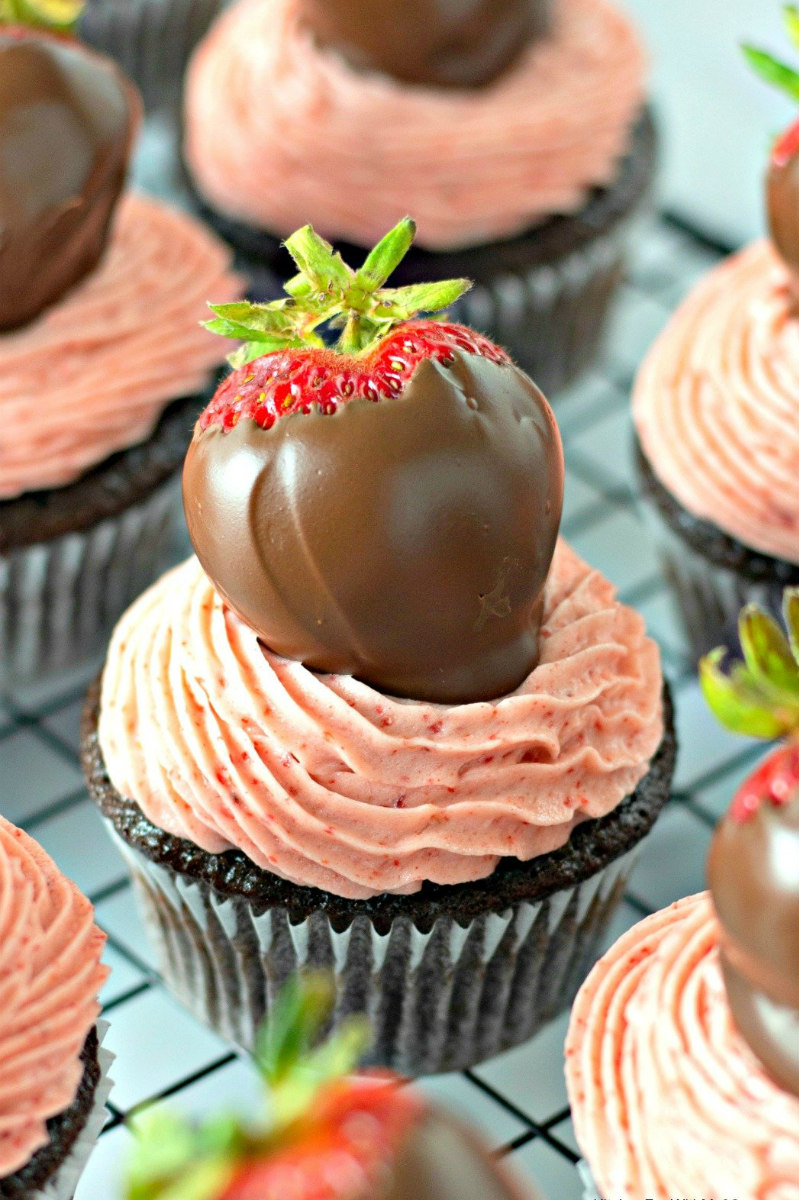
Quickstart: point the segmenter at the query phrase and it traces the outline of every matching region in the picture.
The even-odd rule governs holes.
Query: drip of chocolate
[[[744,819],[728,814],[718,827],[712,843],[708,867],[712,897],[722,929],[721,964],[732,1013],[741,1034],[778,1084],[799,1096],[799,792],[784,804],[765,800]]]
[[[16,27],[0,27],[0,331],[24,325],[56,301],[95,267],[103,252],[113,211],[126,176],[129,154],[141,111],[136,91],[112,62],[70,40]]]
[[[537,1200],[528,1187],[523,1188],[487,1151],[480,1140],[467,1128],[446,1115],[434,1110],[427,1110],[421,1123],[414,1125],[400,1148],[385,1192],[380,1192],[380,1200]]]
[[[244,418],[231,430],[197,427],[183,470],[184,503],[190,535],[200,561],[222,595],[273,651],[322,672],[350,674],[394,695],[447,703],[488,699],[514,690],[537,662],[543,591],[557,539],[563,495],[563,457],[555,419],[539,390],[519,369],[458,351],[451,366],[423,359],[400,396],[376,403],[356,396],[331,413],[285,415],[267,430]]]
[[[552,0],[300,0],[301,14],[321,44],[337,50],[354,68],[382,72],[409,83],[442,87],[482,87],[499,77],[534,39],[548,32]]]
[[[799,291],[799,121],[779,139],[773,150],[767,178],[767,205],[771,239],[775,247],[792,274],[795,289]]]

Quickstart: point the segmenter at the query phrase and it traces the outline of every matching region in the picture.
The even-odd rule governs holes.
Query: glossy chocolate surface
[[[721,951],[722,966],[732,1012],[740,1032],[777,1082],[799,1096],[799,793],[787,803],[778,804],[765,800],[747,820],[737,820],[729,814],[718,826],[711,848],[708,866],[710,887],[722,930]]]
[[[790,129],[778,143],[772,156],[767,177],[766,188],[770,236],[776,249],[792,273],[795,290],[799,291],[799,124]]]
[[[126,177],[128,159],[139,116],[139,101],[134,88],[110,61],[65,38],[0,26],[0,331],[28,323],[94,269],[103,252],[115,204]]]
[[[411,84],[468,88],[489,84],[508,68],[530,42],[548,30],[552,0],[366,0],[301,0],[303,15],[321,44],[333,48],[358,69],[379,71]]]
[[[268,431],[245,419],[229,432],[197,429],[183,469],[184,504],[189,530],[198,558],[222,594],[271,650],[320,671],[353,675],[388,693],[444,703],[489,699],[514,690],[537,662],[543,589],[557,538],[563,495],[563,454],[555,420],[541,393],[519,369],[459,351],[450,368],[430,359],[421,362],[400,396],[376,403],[355,397],[331,415],[298,413],[281,418]]]
[[[429,1109],[420,1124],[415,1125],[401,1147],[387,1189],[380,1194],[380,1200],[537,1200],[531,1188],[524,1186],[490,1155],[480,1140],[466,1127],[446,1115]]]

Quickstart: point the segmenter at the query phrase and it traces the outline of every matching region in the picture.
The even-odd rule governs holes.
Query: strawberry
[[[68,34],[83,5],[76,0],[0,0],[0,315],[0,331],[27,323],[68,291],[96,266],[105,248],[111,218],[126,176],[128,160],[140,112],[138,93],[111,61],[83,46]]]
[[[771,156],[767,178],[767,204],[772,242],[791,273],[792,286],[799,289],[799,120],[776,140]],[[784,91],[795,101],[799,101],[799,71],[759,48],[747,44],[743,48],[748,62],[763,79]],[[799,50],[799,11],[795,5],[787,5],[784,9],[785,24],[790,40]]]
[[[729,675],[721,671],[722,650],[716,650],[700,664],[700,681],[710,706],[724,724],[735,731],[766,738],[787,738],[741,786],[729,811],[714,833],[708,864],[709,883],[721,931],[720,962],[731,1011],[740,1032],[776,1082],[799,1095],[799,807],[799,587],[784,591],[783,608],[787,636],[771,616],[751,604],[741,614],[738,631],[745,661],[733,665]]]
[[[227,602],[258,634],[268,649],[320,671],[351,674],[393,694],[448,703],[491,698],[516,688],[537,660],[543,589],[557,538],[563,494],[563,458],[556,423],[545,398],[501,348],[468,328],[424,317],[451,304],[470,285],[464,279],[390,289],[385,282],[412,243],[415,225],[405,218],[354,271],[308,226],[285,243],[300,269],[283,299],[264,305],[241,303],[214,306],[210,330],[245,342],[230,358],[234,368],[198,421],[184,469],[184,501],[189,532],[199,560]]]
[[[255,1060],[267,1086],[268,1112],[248,1121],[227,1114],[197,1126],[178,1116],[157,1110],[136,1119],[137,1146],[127,1174],[126,1200],[402,1200],[485,1200],[524,1200],[516,1185],[499,1169],[470,1132],[433,1109],[397,1077],[386,1073],[359,1076],[348,1074],[364,1047],[367,1033],[356,1018],[328,1043],[312,1047],[328,1014],[333,989],[326,977],[306,976],[287,985],[259,1038]]]

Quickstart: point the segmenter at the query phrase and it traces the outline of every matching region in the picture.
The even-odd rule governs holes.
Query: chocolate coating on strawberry
[[[794,795],[785,803],[768,796],[742,820],[731,813],[720,824],[712,842],[708,868],[711,891],[722,930],[721,953],[722,968],[733,1016],[741,1033],[772,1076],[783,1086],[799,1096],[799,746],[790,746],[778,751],[781,769],[793,773]],[[766,788],[766,778],[756,781]],[[764,765],[771,770],[771,759]]]
[[[282,417],[266,430],[248,416],[228,431],[215,424],[196,432],[184,469],[184,498],[189,531],[199,559],[223,595],[271,650],[320,671],[354,675],[393,695],[445,702],[487,699],[515,689],[537,660],[542,593],[554,550],[560,515],[563,470],[559,438],[552,413],[531,381],[512,365],[457,348],[454,341],[448,359],[423,358],[397,396],[376,401],[357,394],[328,413],[319,408]],[[268,358],[238,372],[268,369]]]
[[[786,635],[773,617],[751,604],[740,614],[739,633],[744,659],[725,674],[720,670],[720,649],[700,663],[700,678],[708,703],[722,722],[735,731],[766,738],[789,737],[742,785],[729,811],[715,832],[708,863],[709,882],[722,933],[720,948],[722,970],[732,1012],[740,1032],[776,1081],[799,1096],[799,744],[795,738],[799,727],[799,588],[788,588],[782,597]]]
[[[794,288],[799,290],[799,120],[779,139],[773,150],[767,178],[767,204],[771,239],[775,247],[792,274]]]
[[[0,331],[28,323],[93,270],[105,249],[111,217],[125,179],[129,155],[140,112],[138,95],[113,62],[67,38],[19,27],[0,25]]]
[[[548,31],[552,0],[402,0],[301,0],[301,13],[321,44],[333,48],[358,69],[383,72],[408,83],[434,86],[470,88],[488,84],[504,72],[531,41]]]

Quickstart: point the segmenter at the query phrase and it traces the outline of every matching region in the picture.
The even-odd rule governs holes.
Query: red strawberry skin
[[[784,805],[799,793],[799,744],[792,741],[778,747],[743,784],[737,793],[729,812],[731,818],[740,823],[750,821],[764,803]]]
[[[406,322],[395,329],[366,355],[357,357],[315,348],[286,349],[269,354],[234,371],[222,384],[200,418],[200,429],[216,427],[231,431],[241,419],[251,419],[262,428],[269,430],[280,417],[295,413],[310,414],[313,406],[326,415],[332,415],[344,403],[355,396],[377,401],[399,395],[420,362],[425,358],[451,366],[456,350],[478,355],[497,363],[509,363],[508,355],[488,339],[464,326],[427,320]]]
[[[219,1200],[359,1200],[376,1192],[409,1128],[422,1118],[423,1108],[419,1100],[395,1082],[367,1078],[341,1082],[326,1090],[315,1106],[314,1114],[299,1124],[285,1146],[265,1161],[246,1164]]]

